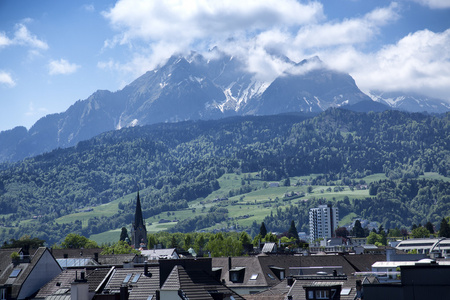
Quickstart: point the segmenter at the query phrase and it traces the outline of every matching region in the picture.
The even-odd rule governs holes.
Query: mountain
[[[325,67],[318,57],[314,57],[311,59],[305,60],[293,66],[272,82],[258,100],[248,103],[246,109],[246,113],[251,114],[263,115],[297,111],[314,112],[320,112],[332,107],[337,107],[354,104],[363,101],[370,101],[370,98],[359,90],[353,78],[347,74],[330,70]]]
[[[381,112],[392,109],[389,105],[378,102],[371,100],[365,100],[354,104],[342,106],[342,108],[357,112],[367,112],[371,111],[376,112]]]
[[[440,113],[444,113],[450,110],[450,104],[440,99],[432,98],[422,95],[416,93],[408,92],[390,92],[372,91],[368,94],[373,100],[383,104],[389,105],[392,108],[410,112],[417,112]]]
[[[59,241],[72,231],[88,236],[131,224],[135,209],[136,183],[139,182],[144,218],[178,210],[186,209],[197,200],[215,197],[212,193],[223,188],[223,195],[236,199],[253,189],[252,183],[270,182],[321,173],[316,184],[321,187],[307,197],[309,201],[295,201],[290,204],[304,203],[310,205],[313,196],[318,200],[324,195],[318,191],[330,181],[337,186],[359,185],[363,177],[376,173],[383,173],[392,180],[415,179],[425,172],[434,172],[446,176],[450,175],[448,140],[450,113],[438,116],[389,110],[384,112],[367,114],[336,108],[331,108],[317,115],[302,113],[267,116],[239,116],[213,120],[185,121],[132,127],[107,132],[69,148],[59,149],[12,164],[0,170],[0,242],[26,234],[46,240],[51,244]],[[357,213],[365,214],[365,218],[386,223],[385,219],[410,226],[428,220],[435,222],[450,214],[450,183],[443,189],[431,186],[420,191],[412,182],[407,189],[399,188],[403,193],[412,194],[406,198],[384,193],[383,202],[362,200]],[[69,217],[70,221],[61,223],[61,217],[94,207],[100,214],[82,222],[79,215]],[[225,175],[237,179],[237,186],[220,185],[219,179]],[[250,173],[256,182],[240,181],[242,173],[247,179]],[[377,209],[363,210],[371,202],[377,202]],[[353,201],[349,200],[346,213],[353,213]],[[277,201],[272,203],[274,212],[284,201]],[[240,201],[237,205],[255,201],[251,198]],[[307,206],[297,206],[299,211],[308,212]],[[416,203],[409,200],[416,194],[419,198]],[[381,205],[388,213],[379,213]],[[197,213],[191,214],[193,218],[200,215],[199,207]],[[307,212],[303,224],[307,226]],[[361,197],[358,193],[348,196]],[[336,195],[337,202],[343,195]],[[101,204],[111,203],[107,208]],[[270,215],[270,209],[264,211]]]
[[[40,119],[27,131],[22,127],[0,133],[0,162],[14,162],[59,148],[69,147],[107,131],[162,122],[177,122],[186,120],[217,119],[230,116],[249,115],[263,115],[298,112],[320,112],[329,108],[360,103],[370,103],[371,99],[361,92],[350,75],[328,69],[319,58],[315,57],[296,63],[285,57],[276,57],[290,67],[280,75],[273,79],[265,79],[249,71],[245,62],[239,58],[227,55],[215,48],[205,56],[195,53],[185,56],[173,56],[164,65],[141,76],[121,90],[114,92],[103,90],[97,91],[85,100],[79,100],[65,112],[49,115]],[[359,105],[358,111],[369,111],[371,105]]]

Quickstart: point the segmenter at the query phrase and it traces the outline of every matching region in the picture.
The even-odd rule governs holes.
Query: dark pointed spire
[[[136,228],[140,226],[143,226],[144,224],[142,212],[140,198],[139,194],[139,190],[138,189],[137,196],[137,200],[136,207],[135,218],[134,227]]]

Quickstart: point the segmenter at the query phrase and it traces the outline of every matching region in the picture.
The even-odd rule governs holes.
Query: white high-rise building
[[[333,207],[330,205],[321,205],[317,208],[310,209],[309,216],[310,238],[311,242],[320,238],[330,238],[334,236],[334,231],[338,228],[339,216],[339,212],[337,207]]]

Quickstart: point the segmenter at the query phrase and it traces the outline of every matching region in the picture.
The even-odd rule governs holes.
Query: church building
[[[137,199],[134,224],[132,224],[131,233],[132,245],[136,249],[146,249],[148,241],[147,240],[147,232],[144,219],[143,218],[140,199],[139,192],[138,190],[137,195]]]

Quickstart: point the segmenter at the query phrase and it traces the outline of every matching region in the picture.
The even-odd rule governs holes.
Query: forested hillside
[[[89,226],[82,227],[81,222],[60,225],[54,222],[57,218],[87,207],[98,206],[137,191],[137,182],[143,193],[142,202],[144,217],[149,217],[157,213],[187,208],[190,201],[206,196],[220,187],[217,179],[225,173],[237,173],[258,172],[262,180],[280,180],[295,176],[319,173],[345,181],[375,173],[385,173],[390,180],[415,178],[424,172],[436,172],[447,177],[450,165],[449,128],[450,114],[436,116],[389,111],[378,113],[357,113],[339,109],[331,109],[314,117],[310,115],[283,115],[259,117],[240,117],[211,121],[194,121],[130,128],[109,132],[71,148],[57,150],[11,165],[4,165],[0,174],[0,221],[3,225],[0,235],[1,241],[27,233],[52,242],[58,241],[69,232],[77,232],[88,235],[130,224],[134,213],[134,201],[120,204],[116,215],[112,218],[100,217],[90,221]],[[366,199],[362,202],[346,203],[342,209],[357,210],[362,215],[370,215],[371,200]],[[415,210],[425,210],[427,215],[431,203],[408,196],[407,201],[395,193],[386,198],[408,203],[413,200],[420,204]],[[439,200],[443,208],[438,212],[450,214],[449,199],[442,196]],[[392,214],[392,218],[402,218],[399,222],[404,224],[413,220],[411,214]],[[380,197],[384,185],[380,182],[373,196]],[[30,224],[23,220],[37,218],[37,223]]]

